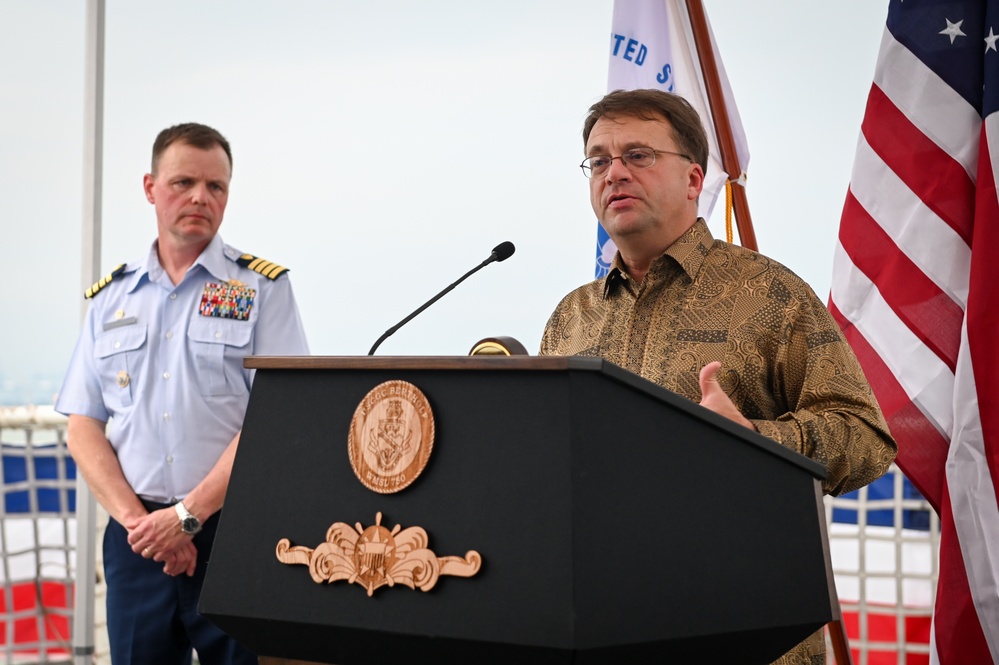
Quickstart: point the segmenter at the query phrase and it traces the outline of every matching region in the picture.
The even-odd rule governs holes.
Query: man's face
[[[178,141],[168,146],[159,159],[156,175],[148,174],[144,177],[144,188],[148,201],[155,205],[159,237],[175,246],[203,246],[210,242],[220,227],[227,201],[232,168],[223,147],[216,145],[206,151]]]
[[[652,167],[632,171],[619,159],[614,160],[607,172],[590,180],[591,205],[599,221],[616,244],[639,242],[653,244],[664,250],[696,221],[696,204],[703,182],[703,173],[700,166],[682,157],[659,152]],[[666,119],[646,120],[633,117],[600,118],[591,130],[586,147],[586,156],[606,155],[616,157],[631,149],[643,147],[659,151],[682,152],[674,142],[672,127]]]

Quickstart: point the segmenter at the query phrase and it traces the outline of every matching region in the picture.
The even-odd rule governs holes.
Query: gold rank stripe
[[[241,265],[257,272],[272,280],[275,279],[288,270],[287,268],[250,254],[243,254],[238,262]]]
[[[100,279],[85,291],[85,299],[91,299],[116,277],[123,273],[126,266],[126,264],[120,264],[110,273]]]

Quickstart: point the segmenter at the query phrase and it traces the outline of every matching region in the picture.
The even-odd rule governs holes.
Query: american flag
[[[931,641],[931,663],[999,663],[999,380],[999,257],[999,202],[996,195],[999,172],[999,3],[995,1],[891,0],[878,62],[862,127],[836,249],[830,306],[861,361],[900,448],[898,463],[941,517],[940,567]]]

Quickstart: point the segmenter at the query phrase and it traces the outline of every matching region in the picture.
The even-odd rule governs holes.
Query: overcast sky
[[[155,234],[155,219],[141,186],[156,132],[177,122],[198,121],[217,127],[234,146],[234,176],[222,234],[227,243],[289,267],[313,353],[323,355],[363,355],[383,332],[479,262],[502,240],[515,242],[517,254],[478,273],[381,344],[379,355],[463,355],[482,337],[511,334],[535,352],[548,316],[562,295],[593,277],[595,223],[578,163],[582,157],[580,130],[587,107],[606,92],[612,0],[405,1],[187,0],[163,3],[108,0],[106,23],[102,273],[145,254]],[[748,194],[759,249],[804,277],[824,300],[828,294],[835,238],[888,5],[882,0],[840,0],[835,3],[704,0],[744,124],[751,152]],[[0,192],[2,196],[0,258],[6,281],[0,295],[0,394],[47,377],[58,386],[78,331],[82,299],[81,253],[84,0],[0,0]],[[711,226],[717,238],[725,234],[715,216]]]

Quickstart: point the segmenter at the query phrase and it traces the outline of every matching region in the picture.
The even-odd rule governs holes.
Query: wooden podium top
[[[453,369],[532,370],[600,369],[605,362],[599,358],[571,356],[342,356],[251,356],[244,359],[244,366],[249,369],[398,369]]]

